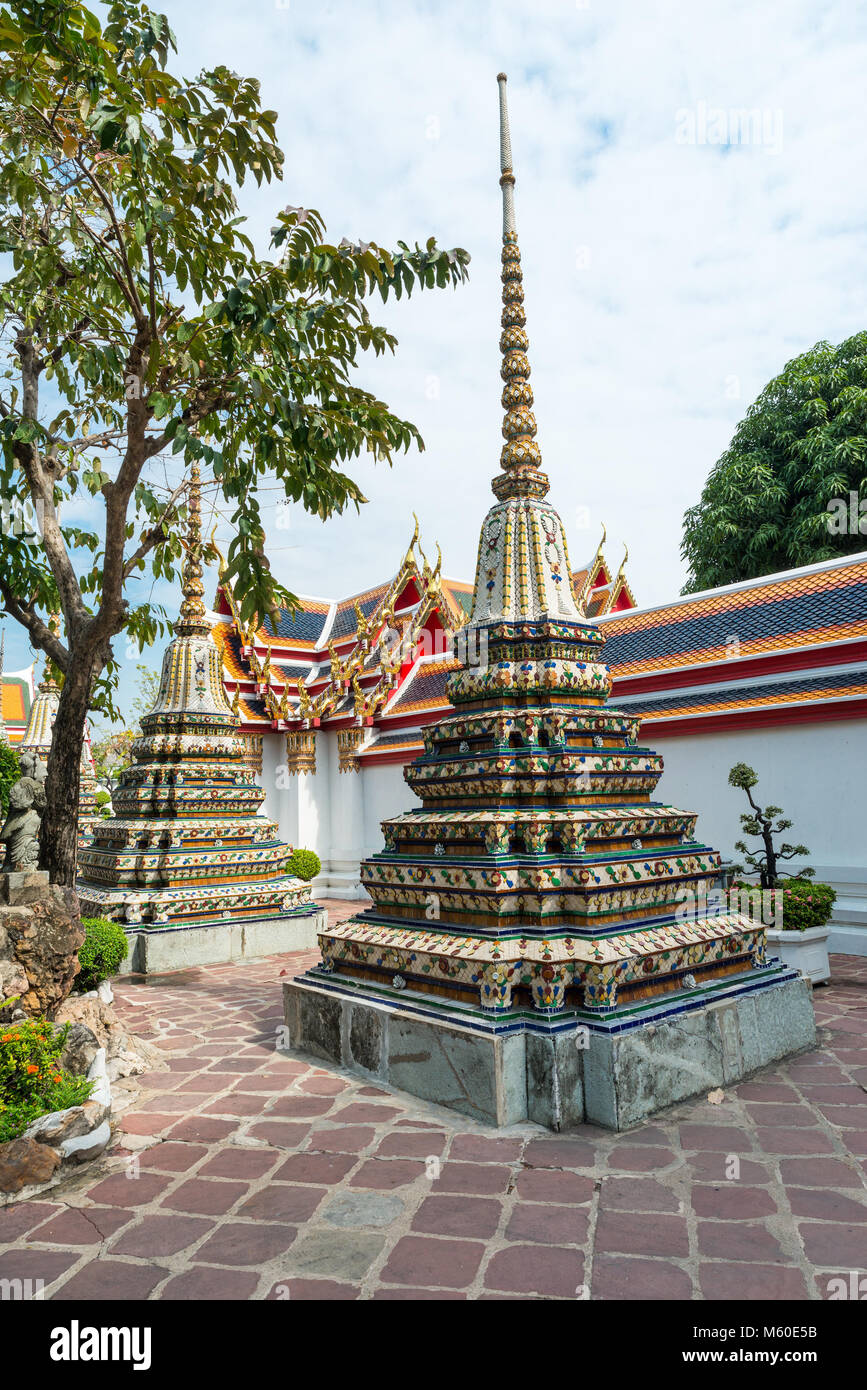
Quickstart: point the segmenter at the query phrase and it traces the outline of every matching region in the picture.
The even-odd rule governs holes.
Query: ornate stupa
[[[661,756],[639,744],[639,720],[609,707],[610,673],[601,659],[604,637],[575,604],[564,526],[549,500],[534,419],[504,74],[499,76],[503,200],[501,371],[504,445],[480,539],[472,608],[466,631],[466,663],[449,682],[453,712],[425,735],[425,751],[404,773],[422,806],[384,822],[385,849],[362,864],[361,878],[373,904],[356,917],[319,935],[322,963],[285,989],[294,1044],[325,1052],[321,1015],[335,995],[350,1016],[333,1057],[431,1099],[503,1124],[527,1117],[556,1127],[590,1118],[619,1128],[679,1098],[769,1061],[778,1042],[740,1014],[721,1041],[715,1003],[753,1009],[760,993],[781,982],[797,994],[783,1051],[810,1044],[813,1011],[799,979],[766,956],[762,917],[708,910],[708,896],[720,874],[720,855],[695,837],[696,815],[650,799],[664,768]],[[682,1017],[692,1041],[662,1026]],[[367,1051],[355,1049],[352,1036],[367,1037]],[[740,1059],[716,1063],[737,1045]]]
[[[257,813],[265,796],[246,759],[246,745],[224,687],[221,654],[213,641],[203,602],[199,468],[194,465],[190,489],[182,604],[173,639],[165,652],[156,704],[141,720],[142,734],[132,745],[133,764],[123,772],[113,798],[114,816],[99,821],[86,848],[80,852],[78,889],[83,914],[105,915],[148,928],[265,924],[278,927],[313,911],[310,886],[285,872],[291,847],[277,838],[277,825]],[[271,934],[266,949],[279,949],[280,935]],[[208,959],[229,958],[235,951],[222,955],[211,950]]]
[[[43,676],[31,705],[26,729],[18,748],[20,752],[29,751],[35,752],[44,764],[49,756],[60,695],[60,688],[54,676],[50,660],[45,657]],[[78,837],[79,850],[84,846],[88,833],[99,818],[96,774],[91,748],[89,729],[86,724],[80,763]],[[56,613],[49,618],[49,626],[56,635],[60,629],[60,616]]]

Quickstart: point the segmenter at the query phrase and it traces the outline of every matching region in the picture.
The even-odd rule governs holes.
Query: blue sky
[[[477,539],[499,458],[499,211],[496,72],[508,71],[517,206],[539,442],[576,565],[593,552],[604,521],[614,564],[629,545],[629,572],[639,604],[663,601],[677,594],[685,578],[679,551],[682,517],[754,396],[787,361],[822,338],[837,342],[865,327],[863,284],[867,187],[861,173],[867,136],[867,20],[856,4],[776,0],[704,6],[689,0],[444,3],[249,0],[247,4],[172,0],[166,7],[179,42],[178,71],[223,62],[262,81],[264,104],[279,111],[278,137],[287,155],[284,184],[241,195],[258,243],[264,247],[274,210],[286,203],[317,207],[327,219],[329,239],[425,240],[466,247],[472,254],[470,283],[457,290],[426,293],[374,311],[400,338],[396,359],[365,362],[359,380],[420,427],[428,448],[387,468],[360,460],[354,471],[370,504],[324,524],[293,510],[287,529],[267,507],[273,569],[294,591],[329,596],[357,591],[391,574],[404,552],[416,510],[428,555],[441,543],[446,574],[472,580]],[[28,644],[7,620],[7,670],[29,662]],[[159,585],[153,595],[175,613],[179,596]]]

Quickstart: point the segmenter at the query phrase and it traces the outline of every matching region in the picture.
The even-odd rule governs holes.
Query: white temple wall
[[[329,805],[330,758],[333,740],[319,731],[316,736],[316,773],[289,775],[287,765],[285,735],[274,732],[264,735],[261,784],[265,792],[264,810],[277,823],[280,836],[295,848],[313,849],[324,863],[331,854],[331,831]]]
[[[757,801],[781,805],[794,824],[786,839],[809,846],[811,857],[803,863],[814,868],[818,880],[831,883],[838,892],[830,943],[831,949],[867,955],[867,720],[850,720],[653,739],[652,732],[641,740],[661,752],[666,765],[655,798],[699,814],[697,834],[729,859],[737,859],[733,842],[741,836],[739,816],[748,807],[743,793],[727,784],[729,768],[744,760],[758,772]],[[281,836],[293,845],[316,850],[324,867],[313,888],[317,896],[368,900],[359,883],[359,861],[382,848],[381,821],[419,804],[404,780],[402,764],[369,764],[357,772],[339,772],[336,737],[318,732],[315,774],[286,775],[284,735],[267,734],[264,739],[262,780],[268,814],[277,821]]]
[[[733,843],[742,836],[739,815],[749,809],[745,793],[728,785],[728,770],[738,762],[747,762],[760,778],[753,795],[759,805],[778,804],[794,826],[778,839],[807,845],[811,857],[790,867],[814,867],[816,880],[832,884],[839,895],[834,911],[830,949],[867,955],[867,720],[847,720],[654,739],[652,733],[640,738],[662,754],[666,766],[655,797],[698,815],[697,837],[720,850],[725,858],[739,860]]]
[[[340,772],[335,739],[330,739],[333,762],[329,782],[331,841],[328,861],[323,860],[323,872],[314,888],[320,896],[369,901],[359,882],[359,866],[361,860],[382,848],[381,822],[418,802],[403,780],[402,767],[396,764],[363,765],[359,771]]]
[[[421,804],[420,800],[411,790],[403,777],[404,765],[394,763],[368,766],[362,774],[365,780],[365,825],[364,829],[365,843],[364,852],[366,856],[382,849],[383,838],[381,826],[383,821]]]

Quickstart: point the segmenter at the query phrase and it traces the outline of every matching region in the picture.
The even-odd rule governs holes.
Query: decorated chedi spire
[[[384,848],[361,862],[360,879],[372,902],[359,915],[318,932],[322,963],[284,986],[291,1044],[498,1125],[531,1120],[558,1130],[588,1120],[623,1128],[673,1100],[731,1080],[785,1050],[809,1046],[813,1031],[809,1000],[797,976],[765,958],[764,925],[732,908],[715,914],[707,905],[721,865],[718,852],[695,838],[696,815],[652,799],[664,766],[660,755],[639,744],[640,718],[609,706],[610,673],[602,658],[603,632],[580,614],[573,597],[562,523],[546,497],[529,389],[504,76],[500,75],[504,263],[503,362],[506,447],[482,532],[470,626],[475,638],[446,687],[453,710],[425,733],[425,751],[405,768],[405,780],[422,803],[383,822]],[[759,991],[795,981],[773,1006],[756,1051]],[[740,995],[744,1003],[744,1046],[716,1043],[723,1016],[736,1035]],[[790,1006],[798,1020],[786,1025],[797,1042],[781,1043],[779,1020]],[[726,1001],[726,1011],[693,1012]]]
[[[132,745],[132,765],[124,770],[112,798],[114,814],[95,825],[91,840],[79,856],[78,892],[83,911],[114,917],[132,925],[205,928],[218,924],[227,929],[216,937],[199,937],[205,960],[231,959],[234,926],[276,926],[282,930],[268,939],[269,949],[293,946],[293,918],[312,914],[311,888],[286,871],[292,848],[280,839],[276,824],[258,813],[265,796],[248,764],[248,743],[240,725],[238,700],[231,702],[225,688],[221,652],[214,641],[206,614],[202,576],[201,486],[198,466],[194,463],[190,480],[180,614],[164,656],[158,695],[152,708],[141,720],[141,734]]]
[[[540,471],[541,451],[536,438],[536,421],[532,411],[533,393],[529,382],[530,370],[522,272],[515,220],[514,197],[515,178],[513,170],[511,143],[506,91],[507,75],[498,74],[500,114],[500,156],[503,217],[502,281],[503,285],[500,348],[503,356],[501,375],[505,383],[501,399],[505,413],[502,430],[506,442],[501,453],[501,467],[506,475],[493,479],[492,489],[499,500],[523,497],[543,498],[548,492],[548,477]]]
[[[51,746],[54,722],[59,702],[60,689],[54,675],[50,659],[46,653],[44,661],[43,674],[30,708],[27,726],[19,748],[36,752],[43,762],[47,761]],[[55,612],[49,616],[48,626],[54,636],[58,636],[60,629],[60,614]]]
[[[30,709],[27,726],[19,748],[35,752],[44,764],[50,754],[54,725],[60,697],[60,687],[56,679],[50,658],[46,653],[42,677]],[[85,726],[81,757],[78,810],[79,848],[84,845],[88,833],[98,816],[96,795],[97,787],[88,726]],[[56,611],[49,616],[48,627],[54,636],[59,638],[61,622],[60,613]]]
[[[188,502],[187,533],[185,543],[186,552],[182,578],[182,600],[179,617],[173,631],[179,636],[194,636],[207,637],[211,630],[206,618],[202,572],[201,484],[198,462],[194,461],[192,465]]]
[[[521,257],[516,233],[511,139],[506,96],[506,74],[499,73],[500,155],[503,221],[501,338],[504,418],[502,432],[506,441],[501,452],[501,471],[491,482],[497,503],[487,515],[481,532],[470,626],[502,621],[534,621],[547,616],[568,621],[584,620],[574,598],[564,527],[556,511],[545,501],[550,483],[541,469],[541,451],[537,441],[530,374]]]

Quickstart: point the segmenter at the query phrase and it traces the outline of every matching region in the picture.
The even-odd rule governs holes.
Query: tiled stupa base
[[[315,948],[317,944],[317,933],[327,929],[327,911],[313,903],[306,903],[302,909],[276,917],[249,920],[233,919],[212,923],[175,926],[126,926],[129,949],[119,973],[154,975],[205,965],[223,963]]]
[[[775,960],[767,967],[716,982],[713,986],[656,1000],[600,1018],[574,1009],[546,1019],[525,1011],[486,1016],[475,1009],[405,991],[362,989],[317,969],[284,984],[284,1011],[292,1046],[481,1121],[500,1126],[529,1121],[560,1131],[588,1122],[621,1131],[686,1098],[738,1082],[777,1059],[815,1046],[816,1034],[810,982]]]

